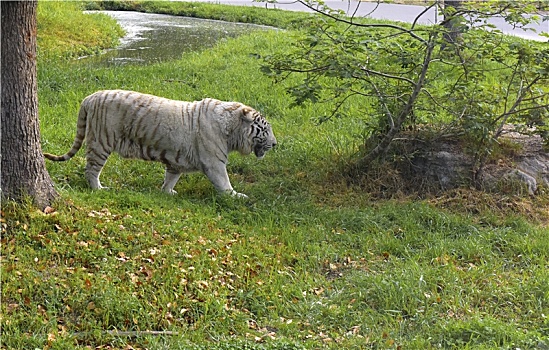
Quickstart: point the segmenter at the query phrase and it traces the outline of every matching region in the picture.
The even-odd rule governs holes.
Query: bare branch
[[[337,113],[345,101],[351,97],[357,95],[365,95],[358,92],[351,90],[351,93],[346,95],[341,101],[338,101],[336,106],[332,111],[330,115],[330,116],[322,118],[321,119],[322,122],[327,121],[333,118]]]
[[[339,22],[359,27],[374,28],[390,28],[398,30],[409,35],[417,40],[423,42],[421,43],[427,44],[427,41],[416,34],[413,31],[400,26],[389,24],[368,24],[358,23],[344,19],[322,11],[310,5],[306,2],[302,0],[297,1],[310,9],[315,12],[335,20]]]
[[[180,332],[168,331],[128,331],[110,330],[108,331],[103,331],[100,333],[107,335],[122,337],[129,337],[134,338],[144,336],[176,336],[180,335]],[[92,332],[77,332],[72,334],[73,337],[85,337],[94,333]]]
[[[373,87],[376,93],[378,98],[384,109],[388,119],[389,119],[391,129],[394,128],[394,119],[393,114],[384,101],[385,101],[384,95],[381,92],[378,88],[376,84],[371,80],[369,80],[370,85]],[[369,76],[369,72],[366,72],[368,76]]]
[[[419,14],[416,17],[412,23],[411,29],[413,30],[414,29],[416,25],[418,20],[428,11],[432,8],[436,6],[437,3],[435,1],[433,4],[427,7]]]
[[[544,104],[546,105],[540,105],[518,109],[512,112],[514,114],[518,114],[529,111],[541,109],[545,109],[549,108],[549,104]],[[523,101],[525,101],[524,99]]]
[[[412,85],[415,85],[416,83],[410,79],[405,77],[393,75],[385,73],[375,71],[365,68],[367,67],[361,66],[360,69],[364,72],[368,74],[371,74],[379,76],[386,78],[400,80],[404,81]]]
[[[521,87],[519,96],[513,105],[509,110],[498,117],[495,121],[501,120],[500,126],[493,137],[498,138],[501,134],[504,126],[509,116],[515,113],[515,111],[522,102],[525,97],[525,92],[527,91],[541,79],[541,77],[537,75],[523,90]]]

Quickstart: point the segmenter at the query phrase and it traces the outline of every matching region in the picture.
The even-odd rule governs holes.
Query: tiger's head
[[[243,119],[250,124],[249,129],[250,152],[252,150],[258,159],[262,159],[269,150],[276,146],[277,142],[270,124],[259,112],[251,108],[245,108],[243,111]]]
[[[267,151],[271,149],[276,146],[277,142],[273,132],[271,126],[264,117],[258,115],[254,120],[251,126],[252,132],[251,131],[252,143],[253,151],[257,158],[262,159]]]

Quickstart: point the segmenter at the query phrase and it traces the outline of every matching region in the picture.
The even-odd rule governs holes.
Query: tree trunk
[[[455,17],[453,13],[449,15],[447,11],[451,7],[458,11],[462,6],[461,2],[464,0],[444,0],[444,19],[443,26],[448,30],[444,33],[443,37],[446,43],[450,45],[456,44],[459,39],[460,35],[460,29],[457,24],[459,23],[459,18]]]
[[[38,113],[36,46],[37,22],[37,1],[1,1],[1,92],[0,175],[1,195],[3,199],[9,199],[21,202],[30,197],[38,207],[43,208],[51,203],[57,196],[53,183],[45,167],[45,163],[40,144],[40,133]]]
[[[394,124],[391,128],[382,138],[381,142],[376,146],[365,156],[358,161],[358,167],[361,168],[367,167],[372,161],[387,153],[388,150],[395,137],[401,130],[402,126],[406,120],[410,117],[417,102],[418,97],[425,85],[426,76],[432,61],[432,56],[435,46],[437,34],[430,36],[426,45],[426,49],[421,71],[407,102],[403,107],[395,119]]]

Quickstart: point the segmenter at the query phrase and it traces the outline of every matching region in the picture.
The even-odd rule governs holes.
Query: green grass
[[[106,48],[112,47],[116,45],[123,31],[114,19],[106,15],[100,14],[85,14],[80,11],[83,7],[81,2],[71,2],[39,1],[37,18],[38,32],[37,40],[40,58],[44,60],[49,58],[72,57],[97,53]]]
[[[176,15],[181,16],[203,18],[233,22],[248,23],[278,27],[279,28],[298,28],[301,24],[302,20],[311,16],[303,12],[286,11],[275,9],[268,9],[261,7],[246,7],[244,8],[236,6],[207,3],[191,2],[149,1],[117,1],[106,1],[88,2],[87,7],[91,9],[99,8],[113,10],[125,10]]]
[[[203,174],[184,176],[176,186],[177,196],[161,193],[162,165],[112,156],[102,175],[102,182],[111,190],[91,192],[83,176],[85,162],[82,150],[70,162],[46,164],[62,196],[48,215],[28,206],[2,203],[2,328],[1,347],[8,349],[85,349],[90,348],[139,349],[419,349],[442,348],[471,349],[544,349],[549,343],[549,243],[547,227],[547,197],[526,198],[491,195],[470,190],[453,191],[437,198],[419,199],[399,195],[394,200],[375,200],[359,186],[351,186],[340,170],[344,161],[356,151],[355,134],[360,132],[361,124],[337,119],[319,126],[313,121],[324,112],[325,106],[292,107],[283,84],[275,84],[259,72],[261,61],[257,57],[287,47],[291,33],[276,31],[254,33],[226,41],[204,52],[187,54],[180,60],[145,66],[96,67],[65,60],[39,62],[39,107],[44,151],[60,154],[69,149],[74,135],[78,106],[83,97],[99,89],[119,88],[132,89],[172,98],[191,100],[208,96],[247,103],[261,110],[272,123],[280,145],[261,161],[232,154],[228,168],[234,188],[251,196],[247,202],[218,195]],[[174,331],[154,336],[146,331]],[[134,332],[122,336],[108,331]]]

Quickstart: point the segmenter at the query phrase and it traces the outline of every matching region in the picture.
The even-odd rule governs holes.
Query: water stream
[[[115,49],[106,51],[104,54],[80,58],[86,61],[91,61],[95,64],[113,65],[128,64],[147,64],[177,59],[187,52],[203,50],[211,47],[221,40],[234,37],[255,30],[266,30],[270,27],[249,24],[226,22],[168,15],[144,13],[128,11],[100,11],[114,17],[127,33],[121,40],[121,44]]]
[[[148,64],[170,60],[179,59],[183,53],[202,50],[212,47],[221,40],[234,37],[255,30],[270,30],[274,28],[250,24],[219,21],[169,15],[145,13],[129,11],[101,11],[117,20],[127,33],[121,40],[120,46],[101,55],[97,55],[81,58],[94,64],[108,65],[133,64]]]

